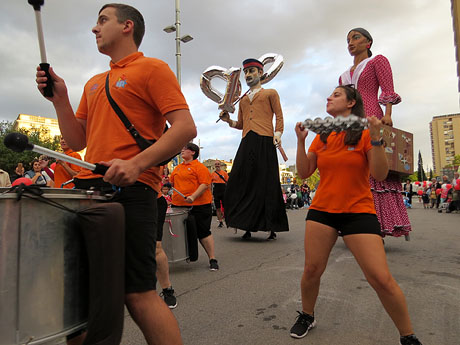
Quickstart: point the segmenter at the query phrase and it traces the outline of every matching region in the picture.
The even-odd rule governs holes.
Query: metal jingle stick
[[[318,134],[329,133],[333,131],[340,132],[347,129],[358,130],[364,130],[367,126],[367,119],[358,117],[358,116],[352,114],[348,117],[338,116],[334,118],[330,117],[326,117],[325,119],[317,118],[313,120],[307,119],[303,122],[303,126],[307,129]]]

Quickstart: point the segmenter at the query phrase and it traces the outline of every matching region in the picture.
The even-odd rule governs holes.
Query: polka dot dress
[[[384,235],[395,236],[397,237],[407,235],[411,230],[411,226],[401,193],[402,187],[397,175],[389,174],[386,180],[378,182],[370,176],[370,184],[376,210],[377,216],[381,225],[381,229]],[[369,61],[359,77],[357,88],[363,99],[365,111],[367,116],[375,116],[380,119],[384,116],[384,114],[380,104],[384,105],[388,103],[397,104],[401,102],[401,97],[394,92],[393,80],[391,67],[387,59],[383,55],[378,55]],[[377,94],[381,88],[381,96]],[[343,84],[340,78],[339,83]]]

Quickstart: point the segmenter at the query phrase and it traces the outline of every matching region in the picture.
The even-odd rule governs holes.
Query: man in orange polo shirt
[[[214,251],[214,240],[210,230],[212,218],[212,209],[211,207],[212,197],[210,189],[211,180],[211,176],[207,168],[201,163],[197,159],[199,155],[199,147],[192,143],[188,143],[182,148],[181,155],[185,162],[177,166],[171,174],[170,180],[176,190],[185,196],[185,198],[177,193],[173,193],[172,200],[172,205],[176,207],[192,207],[189,212],[195,219],[197,228],[197,236],[201,244],[205,250],[209,258],[210,270],[215,271],[219,269],[218,262],[216,259]]]
[[[50,67],[50,76],[53,81],[53,96],[46,98],[52,102],[57,114],[61,132],[72,149],[78,151],[87,148],[85,160],[92,163],[99,163],[109,167],[104,176],[97,175],[86,169],[82,169],[75,179],[76,186],[110,188],[114,185],[118,191],[112,200],[122,204],[125,211],[125,302],[133,319],[140,328],[148,344],[182,344],[179,328],[174,315],[156,292],[156,277],[155,246],[157,222],[157,191],[160,181],[159,164],[174,155],[188,142],[196,136],[196,128],[176,78],[166,63],[158,59],[145,57],[139,49],[145,30],[144,20],[140,12],[131,6],[111,3],[103,6],[99,12],[96,24],[92,29],[99,52],[110,57],[110,70],[95,76],[86,83],[77,112],[72,109],[65,83]],[[142,136],[156,142],[144,150],[140,148],[110,105],[105,90],[106,79],[111,96]],[[47,80],[45,73],[39,67],[35,78],[40,92],[44,93]],[[172,126],[163,134],[166,120]]]
[[[236,154],[225,193],[225,217],[227,226],[239,229],[246,230],[243,239],[251,239],[251,232],[264,231],[270,232],[268,239],[273,240],[277,238],[275,232],[289,231],[289,227],[280,182],[276,146],[281,144],[281,137],[283,130],[283,116],[278,93],[273,89],[262,89],[261,84],[261,79],[263,75],[263,64],[255,59],[245,59],[243,63],[243,69],[247,84],[251,89],[240,101],[237,121],[231,120],[227,112],[222,112],[219,117],[233,128],[243,131],[243,138]],[[273,129],[273,118],[275,114],[276,124]]]
[[[81,169],[79,166],[60,160],[56,160],[56,166],[54,172],[54,180],[56,188],[65,188],[69,189],[74,188],[74,183],[69,183],[63,186],[64,183],[72,179],[76,176]],[[69,156],[77,159],[81,160],[80,154],[70,149],[63,137],[61,137],[60,142],[61,147],[64,153]]]
[[[223,227],[223,218],[222,208],[224,208],[224,198],[226,186],[229,177],[226,171],[221,169],[221,165],[220,161],[216,160],[215,163],[215,171],[211,174],[212,180],[212,184],[213,188],[212,191],[214,204],[216,208],[216,213],[219,223],[218,227],[220,228]]]

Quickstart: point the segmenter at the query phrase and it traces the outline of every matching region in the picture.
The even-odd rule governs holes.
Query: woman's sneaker
[[[164,300],[167,305],[170,309],[173,309],[177,307],[177,301],[175,295],[174,289],[171,287],[164,289],[163,289],[161,294],[160,295]]]
[[[417,338],[415,335],[407,335],[409,336],[400,337],[400,345],[422,345],[422,344]]]
[[[299,314],[295,323],[292,327],[290,331],[290,333],[291,337],[299,339],[304,337],[307,335],[308,331],[314,327],[315,327],[316,323],[314,316],[307,314],[303,312],[296,312]]]
[[[210,266],[209,266],[211,271],[215,271],[219,270],[219,268],[218,261],[215,259],[210,259],[209,264],[210,262]]]

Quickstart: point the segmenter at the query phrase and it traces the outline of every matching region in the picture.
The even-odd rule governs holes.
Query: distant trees
[[[456,166],[460,166],[460,155],[455,155],[454,158],[453,165]]]
[[[49,130],[45,127],[33,128],[29,130],[18,129],[14,129],[14,122],[4,121],[0,123],[0,168],[11,174],[13,174],[18,162],[22,162],[26,170],[30,170],[30,164],[34,158],[38,157],[40,154],[30,151],[25,151],[21,153],[18,153],[6,148],[3,142],[6,135],[13,132],[19,132],[28,136],[29,142],[55,151],[60,149],[59,139],[56,135],[53,139],[50,135]]]
[[[317,189],[320,179],[320,175],[318,170],[315,170],[315,171],[311,176],[306,179],[308,186],[312,189]],[[303,184],[303,180],[296,174],[296,183],[299,185]]]
[[[418,163],[417,180],[420,181],[426,181],[427,179],[427,177],[423,168],[423,163],[422,156],[420,151],[419,149],[418,158]]]

